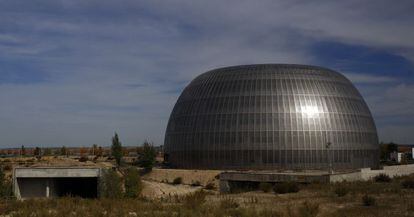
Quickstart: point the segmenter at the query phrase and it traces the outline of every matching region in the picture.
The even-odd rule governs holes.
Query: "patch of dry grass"
[[[235,216],[296,217],[309,216],[328,217],[345,216],[349,217],[372,216],[384,217],[395,216],[403,217],[414,216],[414,189],[403,188],[401,184],[405,180],[414,178],[412,176],[393,179],[389,182],[346,182],[338,184],[319,184],[301,185],[301,191],[296,193],[278,194],[257,191],[234,194],[218,194],[211,191],[199,191],[186,195],[170,195],[165,198],[151,199],[142,198],[138,199],[99,199],[95,200],[75,198],[66,198],[47,200],[8,201],[0,201],[0,216],[8,214],[12,217],[34,216],[43,217],[79,216],[92,217],[111,217],[120,216],[133,217],[146,216],[150,217],[191,216],[209,217],[218,216]],[[362,198],[366,194],[375,198],[375,206],[364,206]],[[335,192],[338,186],[346,188],[348,193],[339,198]]]

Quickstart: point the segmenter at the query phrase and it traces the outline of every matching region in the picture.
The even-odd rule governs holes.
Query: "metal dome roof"
[[[168,124],[165,139],[165,148],[166,160],[173,166],[183,168],[238,169],[318,169],[327,167],[330,161],[335,168],[375,167],[378,163],[378,141],[375,124],[368,107],[359,92],[346,77],[332,70],[315,66],[284,64],[260,64],[225,67],[209,71],[198,76],[184,89],[173,110]],[[330,148],[326,147],[329,142]]]

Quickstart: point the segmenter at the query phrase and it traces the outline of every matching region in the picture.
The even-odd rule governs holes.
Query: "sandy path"
[[[170,195],[184,195],[198,190],[202,188],[200,187],[194,187],[186,185],[174,185],[152,181],[142,180],[144,184],[144,188],[142,194],[147,197],[156,198],[158,198]]]

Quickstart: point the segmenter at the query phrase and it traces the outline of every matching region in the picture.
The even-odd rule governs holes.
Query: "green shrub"
[[[12,191],[12,183],[6,179],[4,171],[2,167],[0,167],[0,199],[3,198],[11,197],[13,192]]]
[[[273,187],[274,186],[270,183],[265,183],[263,182],[259,184],[259,189],[262,191],[267,193],[271,191]]]
[[[414,189],[414,179],[412,178],[406,178],[408,179],[404,179],[401,183],[402,187],[405,188],[410,189]]]
[[[12,165],[8,164],[4,166],[4,171],[11,171],[12,169]]]
[[[338,185],[334,188],[334,192],[338,197],[342,197],[348,194],[349,192],[349,188],[345,187],[347,186],[342,185]]]
[[[176,185],[181,184],[182,184],[182,177],[177,177],[173,180],[172,184]]]
[[[101,178],[100,177],[99,188],[100,197],[105,198],[121,198],[122,196],[122,184],[121,179],[117,172],[115,170],[109,169],[107,170],[103,170],[103,174]]]
[[[206,190],[214,190],[216,188],[214,183],[213,182],[209,182],[205,187]]]
[[[377,203],[376,202],[375,198],[366,194],[362,197],[362,202],[364,206],[373,206]]]
[[[316,217],[318,215],[319,211],[319,204],[315,203],[311,203],[307,201],[306,201],[301,205],[298,210],[299,214],[300,217]]]
[[[85,156],[81,156],[79,159],[79,162],[87,162],[88,160],[89,159]]]
[[[374,177],[374,181],[377,182],[390,182],[391,180],[391,178],[387,175],[382,173]]]
[[[274,192],[278,194],[293,193],[295,193],[299,191],[300,189],[298,183],[294,182],[282,182],[280,183],[276,183],[273,188]]]
[[[125,197],[132,198],[136,198],[141,194],[143,187],[139,173],[137,169],[135,168],[129,168],[125,176]]]
[[[191,186],[197,187],[195,186],[201,186],[201,185],[200,181],[192,181]]]

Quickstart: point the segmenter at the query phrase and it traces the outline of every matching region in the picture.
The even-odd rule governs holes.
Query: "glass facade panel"
[[[261,65],[236,66],[213,70],[200,75],[196,78],[184,89],[172,111],[165,136],[165,157],[172,167],[210,169],[320,169],[328,167],[328,158],[332,159],[334,168],[378,167],[378,140],[375,124],[368,107],[359,93],[349,80],[337,72],[320,67],[297,65],[266,64]],[[332,144],[330,150],[325,149],[328,142]]]

